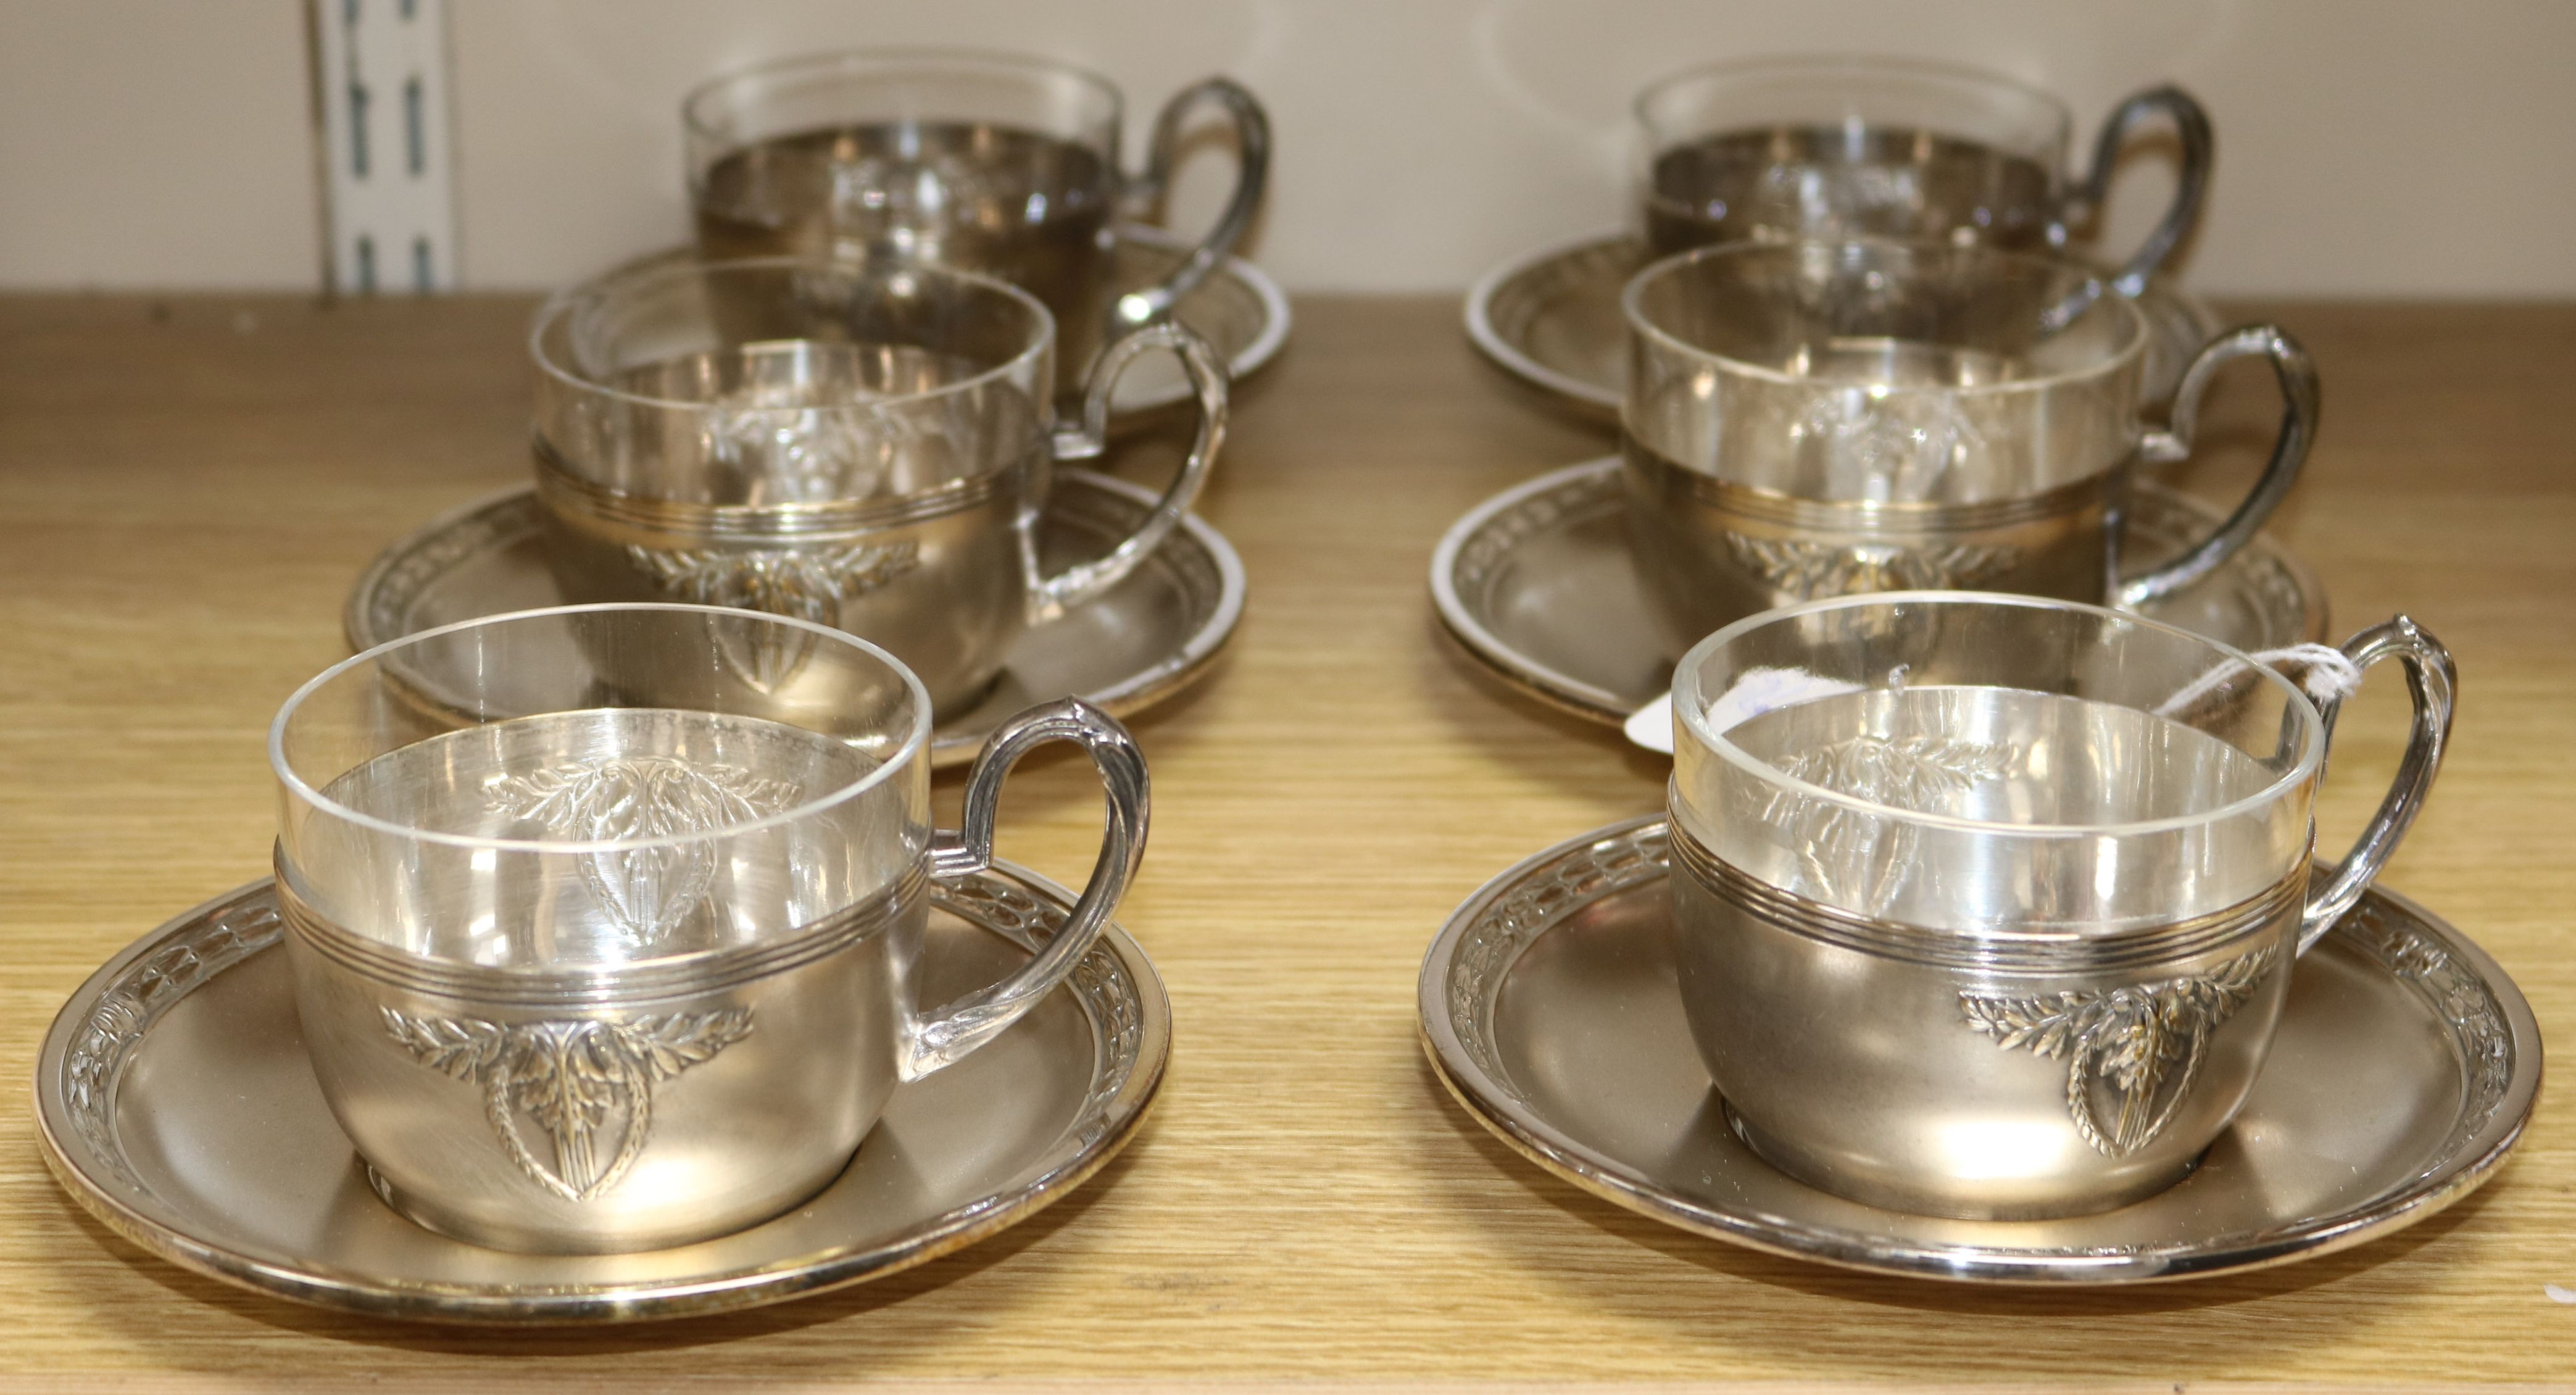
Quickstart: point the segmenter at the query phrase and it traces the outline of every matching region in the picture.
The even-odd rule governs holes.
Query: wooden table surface
[[[1236,433],[1202,509],[1238,545],[1252,581],[1249,617],[1214,681],[1137,725],[1157,783],[1146,874],[1122,917],[1167,976],[1177,1035],[1165,1096],[1135,1145],[1078,1195],[998,1239],[887,1281],[746,1314],[605,1332],[489,1332],[404,1326],[306,1309],[183,1273],[116,1239],[62,1196],[39,1161],[23,1085],[54,1010],[102,958],[180,909],[265,872],[273,817],[262,734],[281,698],[344,651],[337,620],[347,585],[378,548],[427,517],[527,474],[522,299],[316,305],[292,298],[0,298],[0,1080],[0,1278],[0,1385],[241,1389],[281,1378],[644,1388],[696,1378],[781,1380],[1540,1382],[1810,1381],[2407,1383],[2576,1381],[2576,1315],[2543,1285],[2576,1286],[2576,1121],[2547,1097],[2515,1160],[2478,1196],[2403,1235],[2303,1265],[2176,1286],[2077,1294],[1975,1290],[1841,1273],[1678,1233],[1560,1185],[1502,1148],[1445,1097],[1415,1044],[1414,973],[1433,930],[1484,878],[1537,848],[1661,803],[1664,764],[1498,691],[1436,641],[1424,570],[1440,530],[1484,495],[1608,444],[1514,396],[1461,342],[1454,299],[1307,299],[1285,357],[1243,391]],[[2576,307],[2263,306],[2308,339],[2326,382],[2326,424],[2306,481],[2274,527],[2321,572],[2343,632],[2403,607],[2453,645],[2464,677],[2456,743],[2441,787],[2387,879],[2479,939],[2524,986],[2552,1043],[2576,1043],[2576,720]],[[1031,768],[1005,803],[1002,853],[1068,878],[1086,869],[1098,821],[1086,766],[1063,759]],[[2401,685],[2382,680],[2348,716],[2322,815],[2328,840],[2350,836],[2396,763]],[[2269,425],[2268,391],[2227,394],[2197,485],[2225,488]]]

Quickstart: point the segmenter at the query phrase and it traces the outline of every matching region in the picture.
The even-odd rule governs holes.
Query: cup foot
[[[2206,1152],[2191,1155],[2174,1168],[2150,1174],[2143,1180],[2110,1192],[2044,1198],[2027,1202],[1977,1202],[1954,1195],[1925,1192],[1855,1176],[1752,1125],[1722,1096],[1720,1102],[1729,1128],[1753,1153],[1779,1172],[1817,1190],[1877,1208],[1917,1215],[1975,1221],[2039,1221],[2097,1214],[2127,1206],[2179,1183],[2198,1167]]]

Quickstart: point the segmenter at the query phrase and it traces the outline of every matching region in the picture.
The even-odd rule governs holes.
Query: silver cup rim
[[[467,619],[398,637],[335,663],[298,687],[280,708],[269,728],[267,751],[274,778],[298,801],[337,820],[388,836],[445,847],[547,855],[581,855],[666,848],[743,835],[793,823],[849,801],[893,779],[927,749],[932,729],[931,706],[925,686],[909,667],[879,645],[845,631],[801,619],[735,608],[671,603],[612,602],[529,609]],[[339,677],[405,648],[465,630],[533,619],[610,612],[678,612],[739,621],[747,619],[789,626],[866,653],[900,677],[912,699],[912,721],[899,747],[865,775],[784,811],[716,829],[613,840],[558,841],[485,837],[421,829],[360,812],[326,796],[292,768],[284,750],[288,724],[308,698]]]
[[[2034,263],[2081,272],[2094,291],[2088,308],[2108,308],[2121,319],[2125,332],[2118,350],[2093,363],[2047,375],[1980,384],[1932,388],[1890,387],[1889,395],[1937,392],[1945,397],[1981,397],[2041,393],[2083,381],[2108,377],[2143,359],[2150,334],[2144,313],[2126,296],[2117,293],[2103,273],[2074,258],[1972,245],[1963,247],[1940,239],[1851,236],[1826,238],[1748,239],[1691,249],[1656,260],[1634,274],[1620,291],[1622,319],[1630,336],[1641,336],[1672,352],[1715,365],[1736,376],[1782,386],[1820,385],[1824,380],[1744,360],[1691,343],[1647,320],[1638,304],[1648,283],[1699,262],[1761,254],[1786,254],[1809,248],[1884,248],[1957,254],[2010,262]]]
[[[1995,70],[1935,60],[1864,55],[1810,53],[1723,60],[1699,64],[1666,73],[1643,86],[1631,101],[1631,116],[1650,136],[1659,129],[1648,108],[1658,98],[1689,83],[1742,78],[1808,76],[1852,76],[1928,80],[1990,91],[2005,91],[2041,107],[2051,119],[2055,144],[2062,153],[2073,132],[2072,111],[2061,97],[2035,84]],[[2052,180],[2064,177],[2061,169],[2046,171]]]
[[[1074,79],[1107,100],[1107,120],[1112,131],[1123,128],[1124,96],[1113,80],[1091,69],[1039,55],[968,47],[924,46],[853,47],[779,56],[720,73],[699,82],[684,95],[681,104],[682,121],[688,136],[712,142],[739,142],[742,138],[710,127],[702,107],[723,90],[754,80],[810,75],[817,77],[857,75],[878,69],[919,70],[935,67],[1058,76]]]
[[[2209,825],[2271,804],[2314,776],[2323,760],[2326,744],[2323,720],[2308,695],[2275,668],[2232,646],[2188,629],[2113,608],[2057,599],[2008,594],[1918,590],[1868,593],[1809,601],[1751,615],[1711,633],[1689,649],[1675,667],[1671,702],[1677,718],[1676,731],[1752,777],[1869,817],[1938,828],[2035,840],[2146,836]],[[1834,610],[1911,604],[2029,609],[2087,614],[2166,634],[2208,648],[2218,660],[2239,663],[2287,696],[2301,718],[2301,750],[2291,767],[2255,793],[2222,806],[2167,818],[2120,823],[2082,824],[2011,823],[1921,812],[1883,804],[1797,778],[1710,730],[1695,674],[1708,655],[1756,629]]]
[[[716,406],[704,400],[660,397],[614,388],[555,360],[545,349],[546,332],[585,299],[616,289],[749,270],[800,270],[841,277],[866,277],[881,269],[887,278],[911,276],[956,282],[1006,297],[1037,316],[1037,332],[1023,348],[990,367],[960,379],[917,391],[879,396],[849,405],[730,409],[735,417],[769,412],[802,415],[838,411],[876,411],[907,406],[975,390],[1011,376],[1052,351],[1058,334],[1054,316],[1040,299],[1000,278],[906,258],[858,261],[794,256],[770,256],[707,261],[693,259],[631,263],[551,294],[535,314],[528,333],[527,349],[538,370],[574,393],[648,409],[675,412],[707,412]]]

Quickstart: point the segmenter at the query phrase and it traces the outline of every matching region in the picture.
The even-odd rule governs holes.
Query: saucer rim
[[[1444,531],[1432,554],[1428,584],[1442,632],[1484,671],[1517,693],[1554,710],[1616,729],[1634,713],[1606,690],[1544,664],[1518,650],[1487,626],[1458,590],[1456,575],[1459,556],[1500,516],[1536,498],[1594,482],[1596,477],[1615,477],[1623,464],[1621,456],[1609,453],[1531,477],[1478,501]],[[2323,642],[2330,626],[2330,600],[2313,567],[2288,546],[2268,533],[2259,531],[2245,549],[2265,556],[2286,570],[2304,602],[2304,640]],[[2135,487],[2205,509],[2188,495],[2152,481],[2139,481]]]
[[[1241,623],[1248,595],[1247,572],[1229,539],[1193,511],[1185,514],[1168,546],[1184,537],[1201,552],[1219,579],[1209,618],[1188,632],[1179,646],[1110,686],[1074,695],[1120,719],[1164,703],[1211,675]],[[358,575],[341,607],[341,636],[357,653],[403,636],[376,633],[366,620],[374,594],[416,557],[432,555],[445,538],[511,506],[533,508],[534,485],[521,484],[490,493],[442,512],[386,544]],[[946,770],[971,763],[994,727],[951,723],[934,725],[927,753],[932,770]],[[1101,490],[1148,511],[1160,500],[1157,492],[1082,466],[1058,469],[1055,487]],[[439,576],[489,549],[478,547],[460,551],[429,570]]]
[[[238,1252],[191,1232],[186,1217],[149,1189],[118,1185],[96,1153],[72,1136],[59,1084],[73,1040],[110,986],[167,940],[269,893],[276,879],[264,876],[192,907],[121,948],[83,981],[58,1010],[40,1043],[30,1100],[43,1159],[59,1185],[91,1218],[157,1258],[231,1286],[326,1309],[407,1321],[494,1327],[572,1327],[673,1319],[752,1308],[879,1279],[955,1253],[1033,1216],[1088,1181],[1133,1141],[1159,1097],[1168,1068],[1172,1030],[1168,990],[1152,961],[1120,924],[1106,925],[1094,951],[1108,950],[1137,989],[1138,1041],[1136,1063],[1102,1108],[1102,1133],[1045,1172],[926,1218],[867,1248],[828,1247],[748,1268],[641,1283],[564,1284],[529,1288],[392,1280],[327,1265],[288,1267]],[[1063,913],[1075,903],[1074,893],[1028,869],[997,858],[985,874]],[[223,966],[216,975],[281,946],[272,941]],[[997,927],[949,908],[985,933],[1003,934]]]
[[[1535,389],[1562,406],[1616,427],[1623,394],[1538,363],[1492,323],[1492,302],[1506,285],[1544,265],[1613,243],[1636,241],[1634,233],[1625,228],[1599,230],[1550,242],[1497,264],[1470,286],[1463,306],[1464,331],[1477,351],[1528,388]]]
[[[2402,894],[2375,885],[2366,893],[2408,915],[2466,961],[2496,999],[2515,1046],[2515,1069],[2496,1119],[2473,1145],[2408,1183],[2345,1210],[2243,1235],[2244,1243],[2217,1250],[2230,1236],[2118,1252],[1945,1246],[1809,1223],[1748,1208],[1735,1209],[1676,1197],[1620,1160],[1576,1140],[1522,1105],[1468,1056],[1444,1010],[1453,956],[1463,934],[1488,908],[1540,869],[1604,842],[1641,839],[1669,822],[1661,811],[1615,822],[1552,845],[1487,880],[1449,915],[1427,949],[1416,988],[1416,1035],[1440,1083],[1468,1114],[1520,1156],[1591,1195],[1679,1229],[1773,1255],[1872,1274],[2024,1289],[2062,1289],[2174,1282],[2250,1272],[2326,1255],[2385,1236],[2439,1213],[2489,1182],[2517,1146],[2536,1108],[2545,1061],[2537,1020],[2518,984],[2472,939]],[[1526,939],[1497,972],[1504,975],[1547,930]],[[1580,905],[1633,888],[1631,883],[1601,888]]]

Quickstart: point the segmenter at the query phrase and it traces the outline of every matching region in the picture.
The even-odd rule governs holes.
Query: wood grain
[[[2400,1237],[2292,1268],[2177,1287],[2077,1295],[1976,1291],[1850,1275],[1691,1238],[1579,1194],[1516,1160],[1443,1097],[1413,1040],[1414,973],[1433,929],[1484,878],[1540,846],[1660,803],[1663,768],[1601,731],[1504,696],[1436,642],[1423,577],[1438,532],[1480,497],[1607,443],[1518,399],[1460,342],[1453,300],[1310,300],[1286,357],[1244,394],[1237,433],[1203,509],[1240,547],[1253,584],[1248,622],[1214,683],[1139,725],[1158,787],[1147,875],[1123,916],[1168,978],[1178,1041],[1165,1101],[1139,1143],[1082,1194],[1000,1239],[884,1283],[732,1317],[613,1332],[496,1334],[397,1326],[307,1310],[186,1275],[112,1238],[60,1195],[36,1157],[22,1083],[0,1095],[0,1366],[23,1383],[128,1375],[152,1390],[249,1386],[284,1377],[410,1383],[860,1379],[1509,1381],[2362,1382],[2576,1379],[2576,1313],[2542,1291],[2576,1279],[2576,1130],[2547,1098],[2519,1156],[2481,1196]],[[264,872],[273,813],[261,737],[278,701],[342,652],[337,609],[372,553],[428,515],[522,478],[528,404],[520,300],[314,305],[287,299],[0,298],[0,936],[0,1079],[22,1082],[54,1009],[99,960],[176,911]],[[2455,647],[2464,679],[2457,742],[2442,787],[2388,879],[2482,941],[2524,985],[2552,1042],[2576,1041],[2576,856],[2576,413],[2576,307],[2268,306],[2314,347],[2326,382],[2326,423],[2310,474],[2276,529],[2323,574],[2343,632],[2403,607]],[[1056,760],[1016,781],[1004,812],[1003,853],[1069,878],[1087,867],[1098,820],[1085,766]],[[2327,838],[2348,837],[2394,766],[2403,716],[2398,685],[2380,682],[2350,713],[2323,810]],[[2200,485],[2240,479],[2274,408],[2254,385],[2221,403]]]

